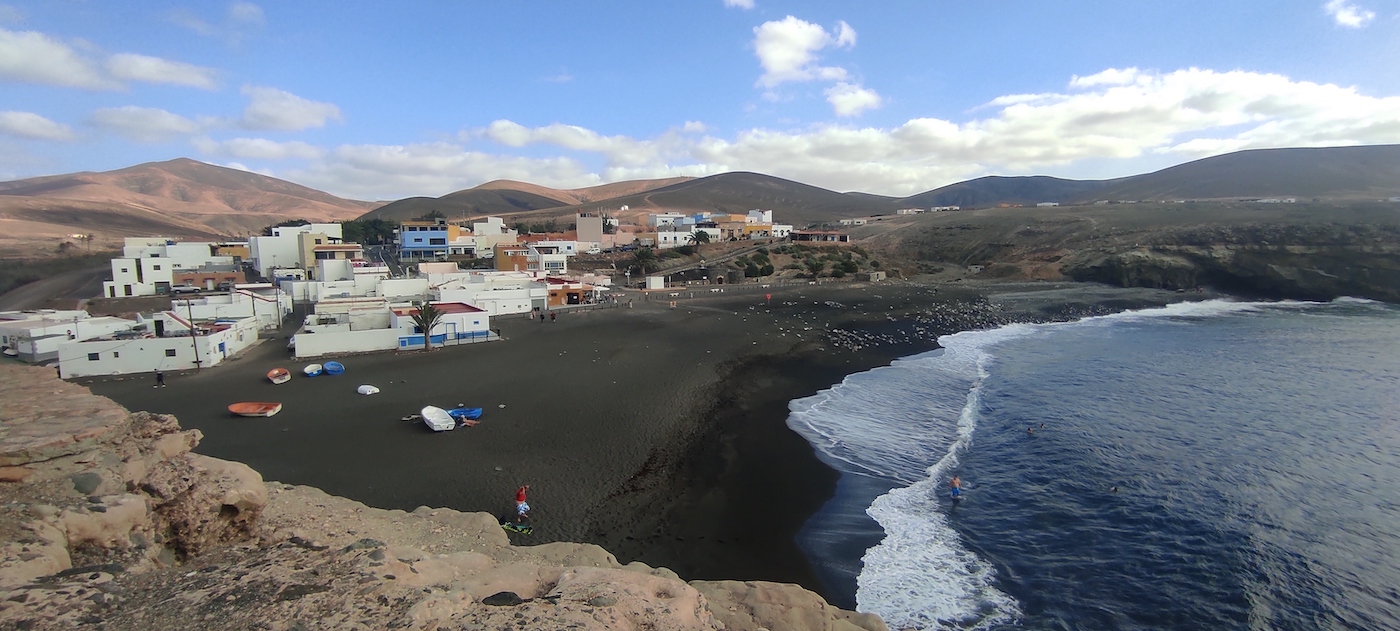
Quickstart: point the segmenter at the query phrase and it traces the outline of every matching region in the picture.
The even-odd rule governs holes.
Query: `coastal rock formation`
[[[48,369],[0,365],[0,542],[0,628],[54,629],[101,623],[108,629],[224,628],[253,629],[507,628],[756,630],[763,629],[884,630],[876,616],[843,611],[798,586],[759,582],[686,582],[669,570],[633,563],[625,565],[597,545],[568,543],[515,547],[492,515],[422,507],[412,512],[377,509],[312,488],[266,482],[248,466],[192,453],[201,436],[196,430],[181,430],[173,416],[127,411],[77,385],[59,382]]]
[[[1276,298],[1327,300],[1342,296],[1363,296],[1391,302],[1400,301],[1400,245],[1389,246],[1214,245],[1210,246],[1163,246],[1115,251],[1092,251],[1080,253],[1063,268],[1066,276],[1074,280],[1100,282],[1127,287],[1148,287],[1170,289],[1188,289],[1200,286],[1209,286],[1223,291]]]

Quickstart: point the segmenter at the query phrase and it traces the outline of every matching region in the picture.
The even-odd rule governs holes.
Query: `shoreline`
[[[537,532],[528,538],[512,536],[518,546],[563,541],[598,543],[622,560],[669,568],[688,579],[767,580],[800,584],[836,602],[850,601],[822,583],[796,541],[799,529],[830,500],[838,477],[786,423],[788,401],[812,395],[853,374],[935,347],[937,335],[1030,319],[1066,318],[1185,300],[1168,292],[1073,284],[942,285],[915,280],[884,284],[773,288],[771,305],[757,292],[734,291],[681,302],[677,309],[638,299],[636,308],[563,315],[555,325],[507,317],[493,320],[508,340],[439,351],[353,357],[346,376],[299,380],[273,387],[260,378],[272,365],[294,365],[276,343],[264,344],[216,369],[172,378],[168,389],[152,390],[143,375],[92,383],[93,392],[111,397],[131,409],[174,413],[185,426],[205,431],[201,453],[248,463],[269,479],[312,486],[380,508],[412,510],[420,505],[505,514],[515,485],[530,481]],[[458,401],[487,408],[480,426],[437,435],[397,418],[427,403],[451,406]],[[265,421],[230,420],[221,409],[228,401],[276,395],[288,403],[283,413]],[[352,390],[361,382],[380,385],[382,394],[359,398]],[[986,301],[999,295],[1017,298],[1007,310]],[[839,340],[822,330],[827,326],[844,331]]]

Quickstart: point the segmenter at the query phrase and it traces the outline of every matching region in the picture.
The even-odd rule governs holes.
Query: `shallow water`
[[[1022,325],[942,337],[944,349],[851,377],[834,389],[792,403],[790,421],[843,476],[836,498],[808,523],[799,540],[833,591],[853,597],[847,604],[881,614],[893,628],[1272,628],[1395,628],[1400,621],[1400,474],[1400,309],[1343,299],[1330,304],[1206,302],[1053,325]],[[955,506],[947,499],[946,482],[955,473],[963,478],[967,499]]]

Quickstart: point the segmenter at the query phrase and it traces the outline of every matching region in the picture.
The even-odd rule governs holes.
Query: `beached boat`
[[[432,429],[439,432],[455,429],[457,425],[457,421],[445,410],[441,408],[433,406],[426,406],[419,412],[425,424]]]
[[[314,377],[323,374],[323,366],[318,363],[314,363],[307,366],[302,370],[306,377]]]
[[[289,370],[280,367],[272,370],[267,373],[267,378],[274,384],[284,384],[291,380],[291,374]]]
[[[240,402],[227,406],[230,413],[240,416],[249,417],[270,417],[276,414],[282,410],[283,404],[274,402]]]
[[[345,373],[345,366],[338,362],[330,361],[324,363],[323,367],[325,375],[339,375]]]
[[[380,389],[375,386],[366,384],[365,385],[361,385],[357,388],[357,392],[362,395],[371,395],[379,393]]]
[[[453,418],[457,420],[474,420],[479,419],[483,411],[482,408],[477,407],[473,408],[463,406],[459,406],[446,412]]]

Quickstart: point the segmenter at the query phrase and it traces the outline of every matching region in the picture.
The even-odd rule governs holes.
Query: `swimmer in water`
[[[950,482],[950,490],[952,499],[956,500],[960,499],[961,491],[961,478],[955,475]]]

